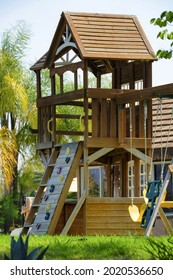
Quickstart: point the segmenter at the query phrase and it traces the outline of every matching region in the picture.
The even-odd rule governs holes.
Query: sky
[[[173,4],[172,0],[28,0],[30,1],[22,0],[0,0],[0,37],[2,36],[3,32],[16,25],[18,21],[24,20],[31,31],[31,37],[26,54],[25,60],[29,68],[37,60],[48,50],[61,15],[62,11],[83,12],[105,13],[135,15],[137,16],[146,34],[155,52],[159,49],[167,48],[170,44],[157,38],[157,33],[159,32],[159,28],[152,25],[150,23],[151,18],[160,16],[163,11],[173,11]],[[173,65],[173,59],[171,60],[160,60],[153,63],[153,86],[164,84],[173,83],[173,77],[172,73]]]

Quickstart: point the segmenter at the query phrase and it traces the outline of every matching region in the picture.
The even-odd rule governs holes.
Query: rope
[[[170,121],[168,134],[167,137],[166,146],[164,154],[164,157],[163,154],[163,117],[162,108],[163,106],[161,97],[160,99],[159,97],[158,102],[157,115],[155,128],[154,137],[154,143],[155,145],[156,133],[156,128],[158,123],[159,111],[160,113],[161,129],[161,178],[160,176],[161,184],[162,187],[163,183],[163,178],[164,168],[166,160],[167,151],[168,147],[169,138],[171,130],[171,126],[173,118],[173,106],[172,108],[171,117]],[[152,163],[153,161],[154,153],[154,149],[153,147],[152,154]]]
[[[132,133],[133,129],[132,124],[132,104],[129,104],[130,106],[129,110],[130,108],[130,153],[131,169],[131,191],[132,189],[131,198],[131,203],[133,207],[134,196],[134,192],[133,179],[133,166],[132,159],[133,161],[132,152],[133,145],[132,140]]]
[[[154,146],[152,150],[151,160],[151,164],[149,174],[149,181],[151,181],[152,177],[151,179],[152,175],[151,177],[152,173],[152,169],[153,163],[154,154],[156,139],[156,130],[158,122],[160,108],[159,103],[159,99],[157,100],[158,102],[157,109],[156,120],[154,132],[153,145]]]
[[[160,99],[160,109],[161,123],[161,164],[162,162],[161,167],[161,179],[160,177],[161,183],[161,187],[163,184],[163,172],[164,168],[163,157],[163,132],[162,134],[163,130],[163,121],[162,106],[162,99]]]
[[[146,165],[145,170],[146,174],[145,179],[145,188],[147,189],[148,184],[147,175],[147,128],[146,124],[147,120],[147,103],[148,102],[144,101],[144,131],[145,147],[145,158],[146,156],[145,167]]]
[[[173,118],[173,108],[172,106],[171,113],[171,117],[170,121],[168,134],[167,139],[165,151],[164,156],[164,164],[165,164],[167,152],[168,145],[170,133],[171,131],[171,126]]]

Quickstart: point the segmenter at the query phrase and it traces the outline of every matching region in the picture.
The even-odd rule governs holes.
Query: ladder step
[[[28,228],[32,227],[32,224],[26,224],[22,227],[27,228]]]
[[[45,187],[49,184],[40,184],[39,187]]]
[[[32,206],[30,207],[36,208],[40,206],[40,204],[32,204]]]

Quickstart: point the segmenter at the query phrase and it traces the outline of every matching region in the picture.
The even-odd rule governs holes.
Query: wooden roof
[[[75,13],[66,12],[64,14],[71,29],[77,43],[81,51],[84,58],[97,58],[120,59],[153,59],[154,53],[152,49],[136,16],[121,15],[101,14]]]
[[[71,33],[70,39],[68,38],[71,42],[71,46],[76,45],[77,51],[81,59],[107,59],[114,60],[112,59],[125,60],[156,60],[156,56],[136,16],[109,14],[86,13],[63,12],[48,52],[44,60],[44,64],[39,61],[30,69],[40,69],[51,65],[55,59],[57,51],[64,43],[64,38],[62,41],[63,34],[65,34],[67,25]]]

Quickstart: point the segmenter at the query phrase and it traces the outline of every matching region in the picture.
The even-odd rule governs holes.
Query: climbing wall
[[[25,232],[30,228],[30,232],[39,235],[50,234],[54,234],[55,229],[63,207],[65,201],[72,181],[82,155],[82,143],[71,143],[62,145],[59,154],[55,151],[53,152],[52,157],[48,165],[44,175],[41,183],[39,187],[28,217],[25,223],[23,232]],[[34,210],[37,208],[37,211]]]

